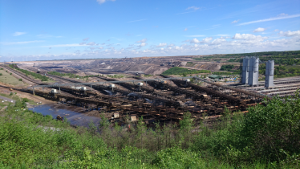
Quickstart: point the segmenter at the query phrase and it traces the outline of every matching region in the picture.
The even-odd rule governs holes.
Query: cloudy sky
[[[213,0],[209,1],[197,0],[25,0],[0,0],[0,61],[19,61],[48,59],[89,58],[108,58],[156,56],[214,54],[225,53],[237,53],[261,51],[300,50],[300,0],[294,0]]]

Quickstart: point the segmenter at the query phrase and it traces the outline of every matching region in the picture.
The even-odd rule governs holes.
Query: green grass
[[[92,124],[87,128],[82,127],[75,129],[70,127],[67,122],[54,121],[51,116],[44,116],[24,109],[26,105],[23,99],[9,106],[5,112],[1,112],[0,125],[0,168],[299,168],[300,162],[300,147],[299,143],[300,137],[300,99],[298,94],[293,100],[272,99],[266,106],[259,105],[248,109],[249,113],[245,115],[232,113],[226,110],[223,117],[210,129],[201,125],[198,133],[193,132],[193,124],[189,113],[185,113],[178,127],[166,126],[160,127],[158,124],[155,130],[147,129],[145,125],[139,121],[136,127],[132,127],[130,132],[124,132],[120,126],[116,126],[112,130],[104,116],[98,127]],[[44,130],[44,127],[54,127],[61,131]]]
[[[11,74],[3,70],[0,70],[0,72],[2,75],[0,77],[0,81],[3,83],[11,85],[23,85],[25,84],[21,81],[18,81],[20,80],[16,78],[12,75],[9,75]]]
[[[40,79],[42,81],[48,81],[49,79],[49,78],[43,75],[36,73],[26,70],[18,68],[16,64],[10,64],[9,66],[12,68],[17,70],[23,73],[27,76],[31,75],[33,77],[36,79]]]
[[[196,64],[192,62],[187,62],[186,67],[192,67]]]
[[[176,67],[172,67],[174,68],[171,68],[162,73],[164,75],[182,75],[186,76],[187,74],[191,74],[206,73],[211,73],[211,71],[207,70],[190,70],[186,68]]]
[[[125,75],[121,75],[115,74],[117,75],[107,75],[107,77],[114,78],[123,78],[124,76]]]

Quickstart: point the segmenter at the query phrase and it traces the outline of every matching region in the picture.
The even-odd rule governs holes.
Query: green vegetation
[[[0,70],[0,75],[1,73],[0,77],[0,81],[3,83],[13,85],[23,85],[24,83],[20,81],[16,78],[14,76],[8,75],[10,74],[3,70]]]
[[[123,78],[125,76],[123,75],[107,75],[107,77],[114,78]]]
[[[220,70],[227,71],[231,71],[234,67],[234,65],[222,65]]]
[[[196,64],[192,62],[187,62],[186,67],[192,67]]]
[[[274,77],[277,78],[289,77],[296,76],[300,76],[300,66],[284,66],[278,65],[280,66],[275,66],[274,69]],[[259,74],[265,75],[266,68],[266,64],[260,64],[259,69]]]
[[[234,72],[213,72],[214,75],[240,75],[240,71],[238,70]]]
[[[193,58],[194,60],[205,61],[209,61],[214,58],[216,58],[216,56],[205,56],[203,57],[197,58]]]
[[[144,77],[150,77],[154,75],[149,74],[145,74]]]
[[[226,110],[221,120],[213,126],[213,130],[203,126],[195,133],[189,112],[185,113],[178,129],[168,125],[161,127],[157,124],[155,130],[148,129],[140,120],[135,127],[131,126],[131,132],[123,131],[122,127],[117,125],[113,130],[109,127],[109,122],[104,118],[97,127],[91,123],[88,129],[82,127],[75,129],[70,127],[67,122],[54,121],[51,116],[44,116],[24,109],[26,100],[18,100],[15,105],[9,105],[5,112],[1,112],[0,125],[0,168],[7,168],[123,168],[298,168],[300,164],[300,100],[298,93],[294,99],[288,98],[283,100],[276,98],[269,101],[266,106],[260,105],[248,109],[248,113],[244,115],[239,113],[233,114]],[[54,127],[53,130],[45,127]]]
[[[241,59],[230,59],[226,62],[240,62]]]
[[[17,70],[27,75],[25,76],[28,76],[29,75],[35,78],[36,79],[40,79],[42,81],[48,81],[49,79],[49,78],[40,74],[29,71],[22,69],[18,68],[16,64],[10,64],[9,66],[12,68]]]
[[[299,50],[297,51],[278,51],[262,52],[245,53],[235,54],[229,54],[221,56],[219,57],[222,58],[231,58],[235,57],[237,58],[245,56],[257,56],[261,57],[278,58],[300,58],[300,52]]]
[[[62,73],[54,71],[50,71],[49,73],[48,71],[48,74],[62,77],[65,76],[66,76],[70,78],[86,79],[88,79],[90,77],[100,76],[98,75],[94,75],[84,76],[80,76],[75,74],[69,73]]]
[[[181,75],[186,76],[187,74],[191,74],[206,73],[211,73],[211,71],[207,70],[190,70],[186,68],[176,67],[172,67],[174,68],[171,68],[162,73],[164,75]]]
[[[22,81],[22,79],[19,79],[19,81]]]

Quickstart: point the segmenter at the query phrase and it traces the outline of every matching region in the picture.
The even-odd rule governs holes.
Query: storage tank
[[[248,57],[246,56],[247,57],[243,58],[243,62],[242,73],[242,84],[248,84],[249,72],[249,61],[250,61]]]
[[[86,89],[86,87],[80,87],[82,88],[80,89],[85,91]]]
[[[259,58],[253,57],[250,58],[249,73],[249,77],[248,84],[251,86],[258,85],[258,81],[259,69]]]
[[[143,83],[140,82],[136,85],[140,86],[143,86]]]
[[[50,93],[56,94],[57,93],[58,93],[56,89],[51,89]]]
[[[115,84],[110,84],[111,89],[112,88],[115,88],[116,87]]]
[[[265,87],[268,88],[274,86],[274,81],[273,83],[274,79],[274,60],[270,60],[266,62],[266,66],[265,79]]]

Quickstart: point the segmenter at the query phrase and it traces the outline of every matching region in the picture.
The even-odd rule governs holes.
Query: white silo
[[[253,57],[251,57],[250,60],[249,73],[249,77],[248,84],[251,86],[258,85],[258,81],[259,69],[259,58]]]
[[[243,58],[243,62],[242,73],[242,84],[248,84],[249,72],[249,63],[250,59],[246,56],[247,57]]]
[[[266,66],[265,79],[265,87],[268,88],[274,86],[273,79],[274,81],[274,60],[270,60],[266,62]]]

